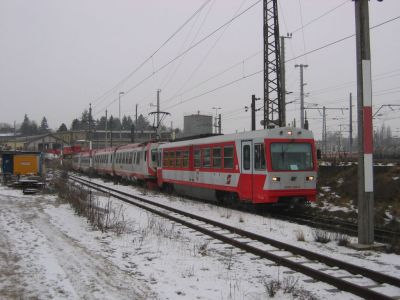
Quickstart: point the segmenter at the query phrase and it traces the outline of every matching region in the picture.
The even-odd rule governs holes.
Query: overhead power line
[[[99,100],[105,97],[132,76],[138,71],[149,61],[172,39],[193,19],[196,15],[204,9],[204,7],[212,0],[206,0],[200,7],[169,37],[146,59],[137,67],[125,77],[110,89],[105,92],[104,94],[94,100],[92,103],[96,103]]]
[[[125,92],[125,94],[128,94],[134,90],[150,78],[162,70],[181,57],[201,44],[209,38],[225,27],[244,14],[261,2],[263,0],[257,0],[256,2],[251,5],[235,16],[233,17],[223,24],[216,29],[211,32],[204,37],[171,60],[152,72],[151,74],[147,76]],[[117,99],[113,99],[109,104],[101,109],[102,110],[109,107],[112,104],[118,100],[118,97]],[[148,60],[152,58],[150,56],[150,58]]]
[[[125,94],[128,94],[150,78],[155,74],[162,70],[176,60],[203,42],[221,29],[229,24],[259,3],[262,0],[258,0],[239,14],[222,25],[203,38],[170,61],[162,66],[146,77],[134,86],[128,90]],[[184,100],[176,104],[166,107],[169,109],[211,93],[215,91],[219,90],[225,87],[229,86],[260,73],[264,71],[262,69],[246,76],[234,80],[218,87],[193,97]],[[302,54],[287,60],[284,62],[289,62],[309,54],[319,51],[328,47],[339,43],[355,36],[355,34],[352,34],[335,41],[314,49]],[[370,27],[370,29],[374,29],[394,21],[400,19],[400,15],[389,19],[374,26]],[[118,100],[118,98],[116,98],[105,107],[101,111],[108,107],[112,104]]]
[[[318,48],[312,50],[287,60],[284,62],[289,62],[299,58],[318,51],[328,47],[339,43],[355,36],[355,34],[352,34],[347,36],[333,42],[331,42]],[[374,29],[398,19],[400,19],[400,16],[396,16],[398,17],[394,17],[388,20],[371,27],[370,28],[370,29]]]
[[[293,31],[291,31],[292,34],[304,29],[306,27],[324,17],[331,13],[342,6],[347,3],[349,3],[352,1],[346,0],[337,6],[333,8],[319,16],[311,20],[305,24],[298,28]]]

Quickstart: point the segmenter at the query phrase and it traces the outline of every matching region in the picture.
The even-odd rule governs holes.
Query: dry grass
[[[303,242],[305,241],[305,237],[304,232],[300,229],[299,229],[295,231],[297,241],[301,241]]]
[[[120,235],[127,231],[128,222],[125,218],[125,210],[123,205],[114,205],[110,198],[103,206],[100,201],[94,196],[91,190],[87,190],[79,185],[68,184],[68,182],[64,177],[60,177],[55,181],[54,186],[58,194],[60,200],[65,203],[69,203],[73,208],[77,215],[86,217],[92,226],[104,232],[111,231],[118,235]]]
[[[274,298],[280,290],[284,294],[290,294],[292,299],[310,300],[314,300],[319,299],[310,292],[304,289],[303,287],[299,286],[299,278],[292,276],[287,276],[282,281],[278,278],[277,280],[272,280],[262,279],[262,283],[264,286],[266,293],[269,298]]]
[[[323,230],[317,229],[313,231],[314,242],[315,241],[319,243],[323,243],[325,244],[331,241],[331,234],[328,232]]]

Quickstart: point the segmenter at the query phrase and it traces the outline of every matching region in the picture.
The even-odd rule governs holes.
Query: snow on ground
[[[333,287],[311,280],[307,277],[226,245],[179,225],[153,215],[133,206],[122,204],[116,199],[111,199],[113,207],[123,206],[128,231],[119,236],[113,233],[103,233],[92,229],[85,219],[76,215],[68,205],[62,204],[52,195],[23,196],[21,192],[0,186],[0,299],[30,298],[51,299],[200,299],[268,299],[266,287],[272,280],[297,282],[296,287],[321,299],[358,299],[351,294],[332,291]],[[276,239],[396,276],[400,276],[400,260],[398,256],[367,251],[359,252],[338,246],[333,241],[324,245],[313,242],[313,230],[308,227],[197,202],[184,200],[178,197],[165,196],[146,192],[147,198],[204,216]],[[134,194],[143,194],[143,190],[127,186],[117,187]],[[284,294],[282,290],[274,298],[279,299],[292,299],[294,295]],[[300,231],[304,233],[306,242],[298,242],[296,235]],[[98,196],[99,201],[104,204],[109,198]]]

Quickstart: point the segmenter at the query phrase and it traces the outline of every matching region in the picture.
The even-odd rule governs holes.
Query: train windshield
[[[309,170],[313,170],[312,148],[310,143],[272,143],[270,148],[271,152],[272,169],[276,171],[288,171]]]

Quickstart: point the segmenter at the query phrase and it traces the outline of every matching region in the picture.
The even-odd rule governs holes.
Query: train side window
[[[175,152],[170,152],[169,155],[169,166],[171,167],[175,167]]]
[[[177,151],[176,154],[176,167],[178,167],[178,168],[182,166],[181,155],[181,151]]]
[[[163,165],[164,167],[168,167],[169,163],[169,153],[165,151],[164,150],[163,157]]]
[[[140,158],[141,154],[140,156],[141,152],[139,151],[137,152],[136,153],[136,164],[140,164],[140,162],[141,156]]]
[[[211,152],[210,148],[204,148],[203,150],[202,148],[203,156],[203,163],[202,167],[205,168],[210,168],[211,164]]]
[[[189,166],[189,151],[185,150],[187,151],[183,151],[183,166],[184,168],[188,168]]]
[[[264,144],[255,144],[254,149],[254,165],[256,170],[265,170],[266,166],[265,155],[265,149]]]
[[[225,146],[224,149],[224,169],[232,169],[233,167],[233,146]]]
[[[213,148],[213,165],[212,163],[213,168],[221,168],[221,148],[219,147],[217,148]]]
[[[250,160],[250,145],[244,145],[243,148],[243,166],[244,170],[249,170],[250,168],[251,163]]]
[[[144,161],[147,161],[147,151],[146,150],[144,151],[143,152]]]
[[[194,151],[194,167],[196,168],[200,168],[201,164],[201,157],[200,153],[201,153],[199,148],[195,148]]]

